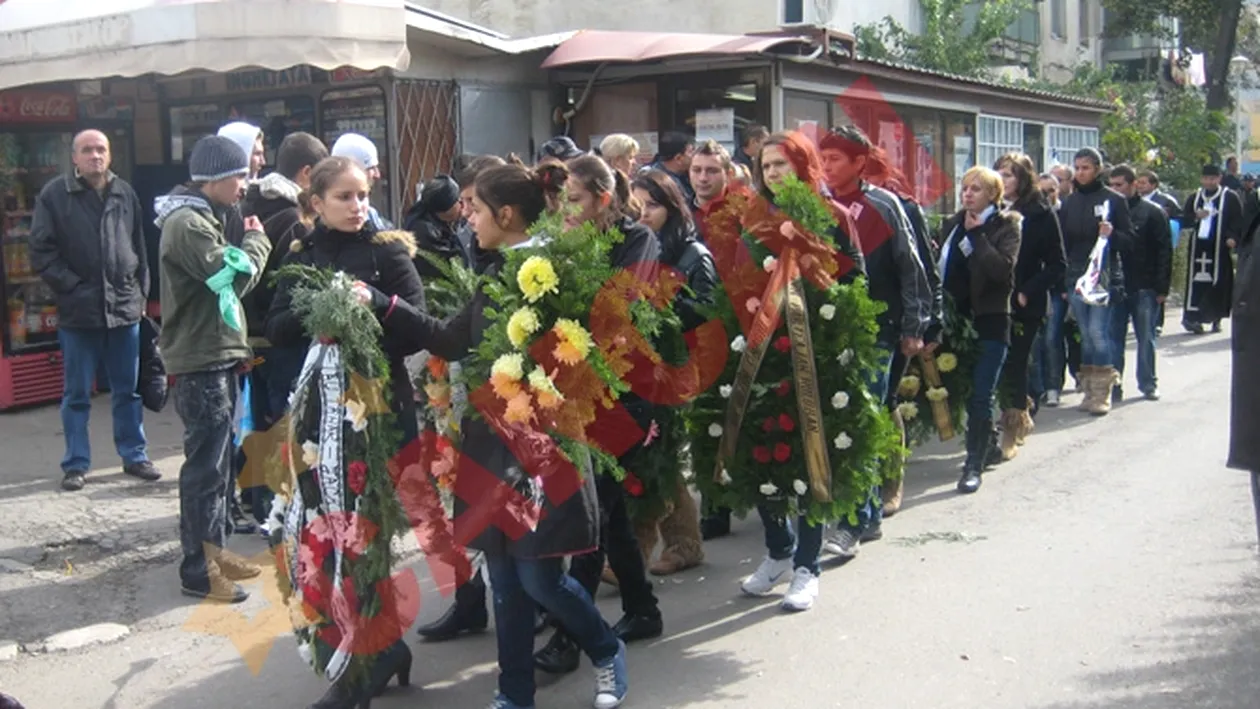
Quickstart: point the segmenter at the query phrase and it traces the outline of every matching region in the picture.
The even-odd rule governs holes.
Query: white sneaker
[[[1045,399],[1045,405],[1052,408],[1060,406],[1060,392],[1056,390],[1050,390],[1046,392]]]
[[[797,612],[808,610],[812,607],[819,593],[819,578],[808,569],[801,567],[796,569],[789,588],[783,599],[781,606],[783,610]]]
[[[774,560],[766,557],[754,573],[742,582],[741,589],[747,595],[759,597],[765,596],[772,592],[775,587],[788,580],[793,568],[793,560],[789,558],[780,560]]]

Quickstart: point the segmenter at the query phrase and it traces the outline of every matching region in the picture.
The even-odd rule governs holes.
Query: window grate
[[[398,138],[398,174],[400,181],[400,212],[405,212],[415,200],[416,185],[438,174],[449,171],[457,150],[458,138],[459,92],[455,82],[401,79],[394,82],[394,93]]]

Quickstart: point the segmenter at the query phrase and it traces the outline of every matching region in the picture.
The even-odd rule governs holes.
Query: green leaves
[[[1033,6],[1032,0],[987,0],[983,3],[972,0],[919,0],[924,25],[921,32],[905,28],[889,16],[874,25],[863,25],[855,28],[858,53],[864,57],[902,62],[927,69],[978,78],[986,78],[993,63],[991,49],[1023,11]]]

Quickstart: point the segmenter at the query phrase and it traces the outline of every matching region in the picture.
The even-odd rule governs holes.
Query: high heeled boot
[[[439,619],[418,629],[417,633],[429,642],[439,642],[451,640],[463,633],[483,632],[488,626],[487,591],[485,583],[480,573],[475,573],[470,579],[456,589],[455,602]]]
[[[973,420],[968,422],[966,436],[966,445],[967,453],[962,472],[957,487],[959,493],[968,494],[978,491],[981,486],[985,459],[988,453],[992,426],[991,420]]]
[[[409,686],[409,678],[413,659],[410,649],[400,640],[378,655],[366,679],[356,682],[345,678],[333,684],[320,700],[310,706],[309,709],[370,709],[372,700],[383,693],[392,679],[397,676],[399,687]]]

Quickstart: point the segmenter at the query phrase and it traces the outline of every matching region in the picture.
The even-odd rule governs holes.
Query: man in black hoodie
[[[1124,277],[1120,263],[1133,238],[1133,229],[1126,199],[1103,184],[1099,177],[1102,161],[1100,153],[1094,148],[1082,148],[1075,156],[1074,191],[1064,199],[1060,214],[1068,265],[1065,284],[1073,314],[1079,324],[1082,344],[1081,382],[1086,394],[1080,408],[1095,415],[1104,415],[1110,412],[1113,386],[1118,382],[1111,330],[1113,309],[1124,299]],[[1079,293],[1076,288],[1078,280],[1088,272],[1094,246],[1100,240],[1107,241],[1099,287],[1106,291]]]
[[[414,234],[418,251],[414,261],[417,271],[423,280],[441,278],[441,270],[420,253],[425,252],[445,262],[456,259],[464,266],[471,266],[470,256],[456,232],[463,218],[460,201],[460,185],[449,175],[439,175],[425,183],[420,197],[404,217],[403,228]]]
[[[257,286],[244,300],[250,345],[255,353],[255,365],[249,374],[250,394],[249,407],[255,436],[265,432],[284,415],[292,385],[300,370],[305,354],[303,349],[271,347],[264,334],[265,320],[275,294],[275,287],[269,280],[289,250],[290,244],[305,237],[307,229],[301,220],[300,194],[309,184],[310,173],[315,165],[330,153],[319,139],[308,133],[296,132],[285,137],[277,151],[276,170],[248,187],[240,209],[243,217],[257,217],[272,247]],[[250,506],[254,519],[260,524],[266,519],[270,505],[269,492],[262,484],[261,473],[255,474],[243,452],[247,447],[242,444],[238,466],[244,477],[242,498]],[[233,502],[232,520],[235,531],[247,532],[250,526],[237,506]]]
[[[1162,207],[1138,195],[1135,171],[1129,165],[1120,165],[1112,169],[1109,179],[1111,188],[1126,198],[1134,231],[1134,240],[1121,252],[1125,281],[1125,298],[1115,304],[1113,336],[1114,362],[1122,380],[1125,363],[1125,342],[1129,321],[1133,322],[1138,348],[1137,378],[1140,392],[1149,400],[1159,400],[1156,375],[1155,330],[1157,313],[1166,299],[1170,288],[1172,247],[1168,220]],[[1120,399],[1120,385],[1116,385],[1115,396]]]
[[[864,252],[869,291],[872,299],[887,304],[887,310],[878,317],[880,347],[890,353],[898,348],[908,359],[922,350],[926,333],[932,322],[938,296],[920,258],[913,229],[898,197],[862,179],[873,148],[868,138],[857,128],[840,127],[822,137],[820,152],[825,178],[833,197],[853,215]],[[880,507],[877,489],[871,502],[858,511],[859,524],[855,529],[841,522],[835,536],[827,545],[828,550],[847,558],[856,555],[860,538],[871,540],[880,538]],[[890,381],[900,373],[890,373],[888,360],[870,392],[880,400],[886,400]]]

